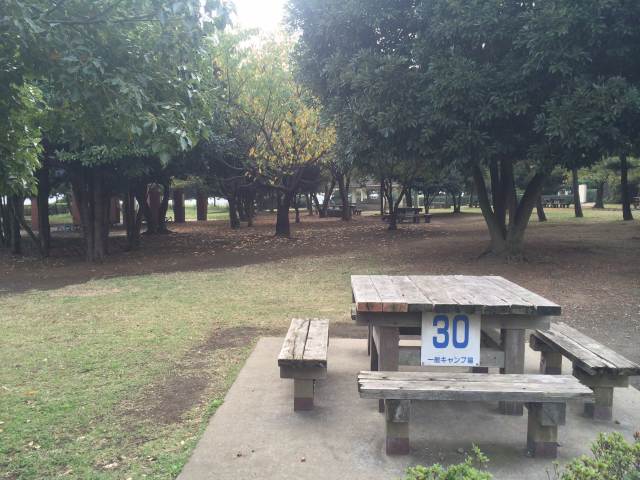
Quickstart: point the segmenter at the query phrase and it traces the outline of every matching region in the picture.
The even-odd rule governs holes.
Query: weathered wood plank
[[[313,363],[326,365],[329,339],[329,321],[325,319],[311,319],[309,326],[308,334],[303,355],[303,359],[305,363],[313,362]]]
[[[408,306],[400,288],[399,290],[392,280],[392,277],[384,275],[374,275],[369,278],[377,291],[382,303],[382,312],[408,312]]]
[[[586,371],[593,374],[597,371],[604,370],[614,369],[615,365],[607,361],[571,338],[563,334],[552,328],[548,330],[537,330],[534,334],[541,340],[559,351],[565,356],[582,367]]]
[[[455,283],[463,292],[456,295],[456,299],[464,298],[467,303],[478,306],[481,312],[487,314],[498,314],[511,313],[511,304],[503,300],[499,297],[495,295],[492,288],[486,288],[488,283],[483,277],[455,275],[450,277],[450,281]]]
[[[583,397],[588,398],[592,396],[592,391],[572,376],[520,375],[510,375],[454,373],[408,372],[361,372],[358,378],[358,388],[362,398],[425,400],[498,401],[545,402],[554,402]]]
[[[507,292],[520,298],[525,302],[534,306],[537,314],[542,315],[561,315],[561,307],[555,303],[504,278],[499,276],[485,276],[483,278],[499,287],[500,291]]]
[[[381,312],[383,307],[380,297],[369,275],[351,275],[351,281],[353,298],[358,312]]]
[[[426,311],[457,311],[461,305],[452,297],[451,293],[444,288],[441,282],[439,282],[435,276],[409,276],[410,281],[418,288],[425,297],[429,299],[429,303],[423,306]]]
[[[630,374],[640,374],[640,365],[639,365],[577,330],[564,323],[560,322],[553,325],[552,329],[570,338],[574,341],[615,367],[617,370],[626,372]]]
[[[309,327],[309,319],[304,319],[296,318],[292,320],[286,336],[280,353],[278,357],[278,364],[282,365],[293,360],[302,360]]]

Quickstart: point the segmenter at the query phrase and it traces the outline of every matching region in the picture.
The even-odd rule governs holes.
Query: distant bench
[[[329,321],[324,319],[293,319],[290,326],[278,358],[281,378],[294,378],[294,411],[313,409],[315,380],[326,378],[328,346],[328,333]]]
[[[570,195],[541,195],[541,202],[544,207],[561,208],[568,208],[573,202],[573,197]]]
[[[563,323],[555,323],[547,330],[536,330],[530,337],[530,345],[532,349],[541,352],[540,373],[556,375],[561,373],[563,355],[573,362],[573,375],[594,391],[594,402],[585,403],[585,414],[593,418],[611,420],[613,410],[613,387],[628,387],[628,377],[632,375],[640,375],[640,366],[573,328]]]
[[[408,454],[410,449],[409,439],[410,404],[411,400],[426,401],[470,401],[483,402],[512,401],[525,403],[528,411],[527,447],[531,456],[551,458],[557,458],[557,426],[565,424],[566,412],[566,403],[569,399],[592,396],[592,391],[572,376],[529,375],[517,374],[439,373],[421,372],[386,372],[364,371],[358,375],[358,388],[361,398],[384,400],[386,421],[386,454]]]

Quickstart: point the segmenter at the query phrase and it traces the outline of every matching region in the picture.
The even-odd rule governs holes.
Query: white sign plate
[[[422,332],[421,365],[426,366],[478,366],[480,362],[480,351],[481,323],[480,314],[473,314],[455,313],[447,314],[427,312],[422,313]]]

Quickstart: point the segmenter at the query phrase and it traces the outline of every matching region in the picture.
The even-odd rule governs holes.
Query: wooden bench
[[[406,213],[407,214],[400,213],[396,213],[396,223],[420,223],[420,214]],[[391,214],[385,214],[381,216],[384,222],[389,222],[391,218]],[[426,222],[426,216],[425,219]]]
[[[571,399],[591,396],[592,392],[572,376],[559,376],[514,374],[442,373],[418,372],[385,372],[363,371],[358,375],[358,388],[361,398],[384,400],[386,421],[386,454],[409,454],[409,439],[410,401],[472,401],[490,402],[505,401],[524,402],[528,410],[527,448],[530,454],[538,457],[557,458],[557,427],[565,423],[566,402]]]
[[[594,391],[594,402],[585,403],[585,414],[592,418],[611,420],[613,410],[613,387],[627,387],[629,383],[628,379],[629,375],[640,375],[640,366],[571,327],[563,323],[551,324],[550,330],[536,330],[530,337],[530,345],[532,349],[541,352],[540,373],[556,375],[561,373],[563,355],[573,362],[573,375]]]
[[[324,319],[293,319],[290,326],[278,358],[281,378],[294,378],[294,411],[313,410],[315,381],[326,377],[328,347],[328,333],[329,321]]]

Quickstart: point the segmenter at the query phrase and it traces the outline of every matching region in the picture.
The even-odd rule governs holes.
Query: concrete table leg
[[[294,378],[294,411],[302,411],[313,410],[314,402],[314,379],[306,379]]]
[[[405,455],[409,453],[409,431],[410,409],[410,400],[384,400],[385,407],[386,433],[386,453],[389,455]]]
[[[562,354],[558,352],[549,351],[541,350],[540,373],[544,374],[553,375],[560,375],[562,372]]]
[[[399,365],[399,329],[396,327],[384,327],[374,326],[372,334],[373,338],[371,359],[373,364],[374,357],[376,357],[377,365],[376,371],[398,371]],[[379,411],[384,413],[384,400],[379,400]]]
[[[564,403],[533,403],[527,405],[528,413],[527,448],[530,454],[535,457],[550,458],[557,458],[557,433],[558,425],[562,425],[565,423],[566,411],[566,407]]]
[[[503,329],[501,331],[501,338],[505,356],[504,363],[505,367],[501,369],[501,373],[506,374],[520,374],[524,373],[525,343],[525,329]],[[523,416],[523,406],[521,402],[499,402],[499,409],[502,414],[519,416]]]

